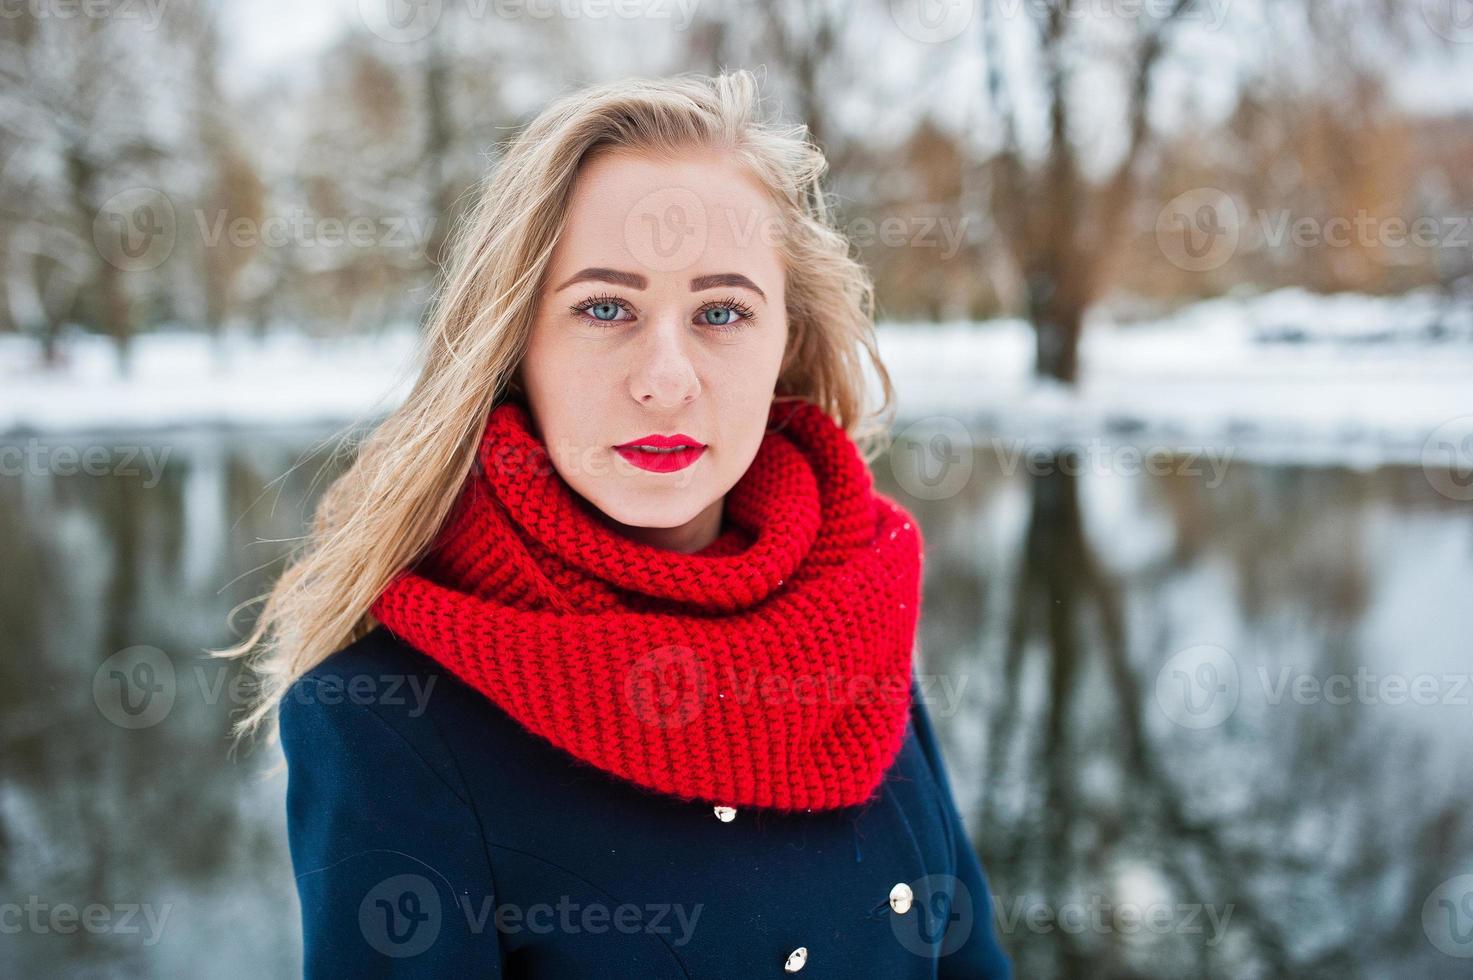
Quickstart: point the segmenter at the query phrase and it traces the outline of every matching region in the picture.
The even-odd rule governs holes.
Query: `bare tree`
[[[131,186],[161,186],[161,165],[174,154],[157,134],[147,109],[167,100],[167,66],[178,62],[163,55],[167,37],[138,18],[89,16],[64,18],[38,16],[30,8],[18,8],[14,17],[4,18],[2,72],[23,80],[23,84],[6,86],[0,100],[0,129],[21,148],[28,165],[7,168],[4,192],[9,226],[7,296],[13,300],[28,290],[41,300],[28,306],[16,326],[37,332],[48,360],[56,359],[56,337],[62,324],[77,319],[101,330],[115,339],[120,363],[125,368],[137,318],[129,267],[98,244],[98,234],[108,234],[106,206],[111,195]]]
[[[982,4],[982,32],[987,65],[987,87],[1004,143],[993,164],[996,174],[992,208],[1009,250],[1024,279],[1027,313],[1036,330],[1037,373],[1073,384],[1078,376],[1078,347],[1085,313],[1106,286],[1110,255],[1121,238],[1124,220],[1135,198],[1139,167],[1155,136],[1147,113],[1157,71],[1177,22],[1192,0],[1177,0],[1158,18],[1141,12],[1131,24],[1135,34],[1128,46],[1126,119],[1129,133],[1119,160],[1104,182],[1092,182],[1084,173],[1076,140],[1078,102],[1070,88],[1079,55],[1074,35],[1079,23],[1062,0],[1052,0],[1044,5],[1024,5],[1018,9],[1039,13],[1036,24],[1047,125],[1047,147],[1040,165],[1029,162],[1019,142],[1015,97],[1002,55],[998,29],[1001,8],[994,2]]]

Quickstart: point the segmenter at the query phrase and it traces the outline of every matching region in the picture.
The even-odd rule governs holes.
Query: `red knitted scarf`
[[[909,711],[912,654],[920,602],[921,534],[907,511],[873,489],[871,474],[849,435],[810,400],[775,400],[760,449],[723,504],[727,523],[716,542],[691,555],[645,545],[613,529],[557,473],[522,404],[506,401],[490,412],[475,467],[443,530],[420,563],[394,577],[371,610],[398,637],[443,664],[528,729],[580,760],[643,787],[687,800],[792,811],[846,807],[869,800],[900,748]]]

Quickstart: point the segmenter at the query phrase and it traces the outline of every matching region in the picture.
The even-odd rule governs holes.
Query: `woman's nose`
[[[631,395],[643,405],[658,408],[676,407],[694,399],[700,390],[700,381],[687,347],[691,341],[678,313],[647,319],[641,343],[634,345],[631,354],[633,360],[628,372]]]

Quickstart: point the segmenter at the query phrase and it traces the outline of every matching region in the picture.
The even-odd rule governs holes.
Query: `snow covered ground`
[[[390,408],[409,391],[417,339],[412,330],[402,329],[380,335],[320,340],[297,333],[276,331],[261,339],[245,334],[226,334],[218,344],[196,332],[153,332],[135,338],[130,374],[120,377],[112,341],[95,335],[77,335],[63,344],[67,363],[55,371],[40,370],[36,346],[27,339],[0,335],[0,432],[56,433],[77,431],[178,429],[182,427],[341,424],[381,407]]]
[[[1225,448],[1251,458],[1363,465],[1427,462],[1428,445],[1473,445],[1473,309],[1422,292],[1389,298],[1284,291],[1202,302],[1155,321],[1127,324],[1101,312],[1089,323],[1081,352],[1082,382],[1073,390],[1032,377],[1033,333],[1022,320],[881,326],[880,349],[897,388],[900,424],[937,416],[959,420],[973,431],[1039,444],[1061,445],[1094,439],[1152,447]],[[324,340],[279,331],[262,340],[229,334],[218,347],[199,334],[155,332],[137,338],[131,376],[120,378],[108,340],[80,335],[67,342],[68,364],[51,373],[38,369],[36,346],[26,338],[0,337],[0,435],[86,431],[341,424],[390,407],[409,390],[417,341],[411,328],[370,337]]]
[[[1080,384],[1072,389],[1032,377],[1034,333],[1023,320],[893,326],[881,332],[881,353],[899,392],[901,418],[936,415],[959,418],[972,429],[1030,442],[1072,445],[1093,439],[1147,446],[1224,450],[1260,460],[1373,465],[1384,462],[1433,463],[1455,445],[1460,465],[1473,464],[1473,308],[1424,293],[1385,298],[1352,295],[1318,296],[1296,289],[1250,297],[1200,302],[1159,320],[1125,325],[1100,314],[1088,325],[1082,342]]]

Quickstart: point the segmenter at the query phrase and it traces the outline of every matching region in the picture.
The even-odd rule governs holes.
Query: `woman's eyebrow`
[[[579,282],[588,281],[601,281],[640,290],[647,289],[648,279],[641,274],[600,267],[589,267],[578,272],[557,287],[559,291]],[[719,273],[693,278],[690,282],[690,291],[698,291],[720,286],[740,287],[750,289],[766,301],[765,293],[747,276],[737,273]]]
[[[581,281],[603,281],[640,290],[647,288],[648,280],[643,275],[599,267],[590,267],[582,270],[556,288],[561,290]]]
[[[765,301],[766,295],[754,282],[744,275],[736,273],[722,273],[697,277],[691,280],[690,287],[692,291],[696,291],[721,286],[741,287],[752,290]]]

